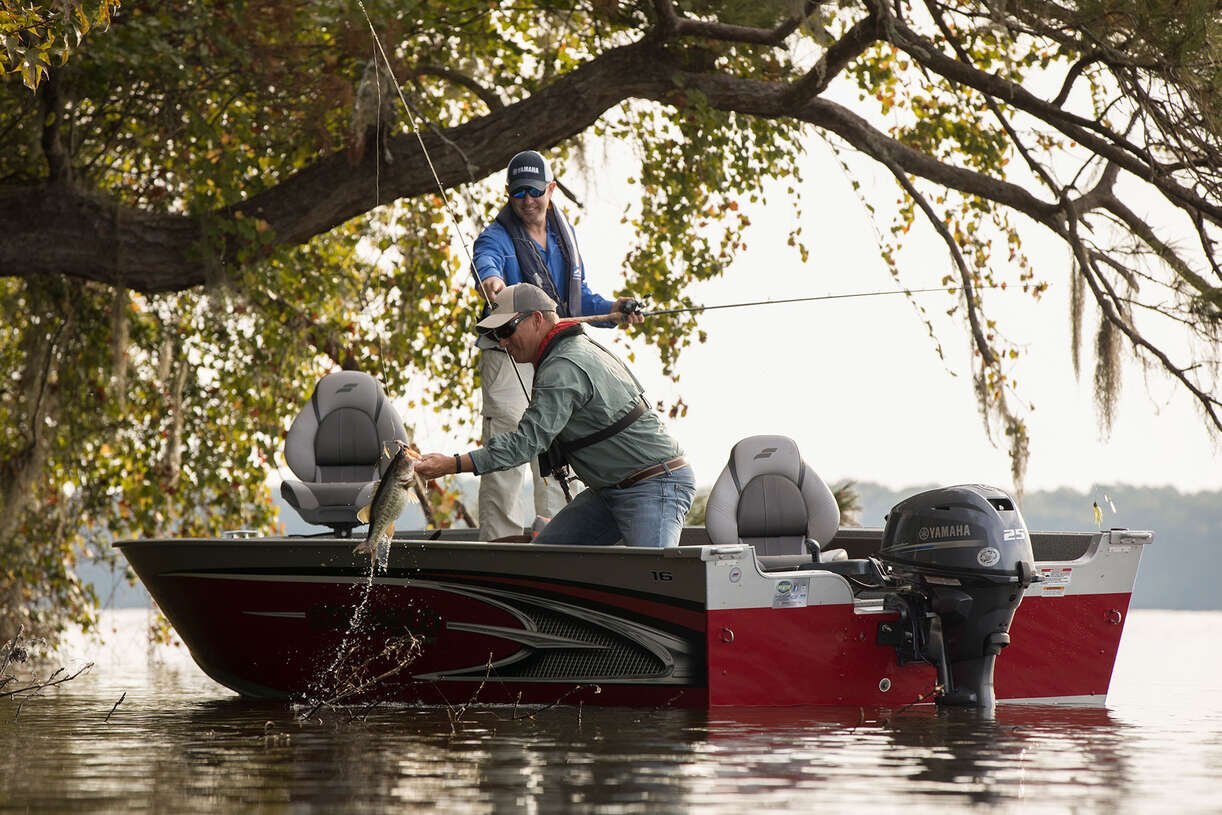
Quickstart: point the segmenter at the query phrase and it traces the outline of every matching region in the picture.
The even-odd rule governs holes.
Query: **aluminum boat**
[[[382,564],[353,552],[359,507],[374,495],[381,469],[380,443],[404,438],[403,425],[374,378],[344,370],[325,376],[287,434],[285,456],[297,479],[285,481],[281,492],[305,520],[331,529],[317,536],[260,537],[241,531],[218,538],[123,541],[119,547],[205,673],[243,696],[324,703],[575,704],[696,707],[826,705],[898,707],[921,702],[991,708],[1000,701],[1100,705],[1105,701],[1142,553],[1154,536],[1143,530],[1029,533],[1015,502],[1000,489],[968,484],[920,493],[894,506],[883,530],[843,528],[832,492],[786,436],[752,436],[737,443],[709,498],[705,526],[685,528],[678,546],[662,549],[478,541],[478,529],[401,531],[388,543]]]
[[[895,644],[880,644],[880,630],[900,619],[875,587],[857,584],[858,575],[810,567],[772,570],[750,545],[711,545],[703,528],[688,528],[679,547],[663,550],[476,542],[471,529],[401,534],[394,540],[386,570],[371,577],[370,559],[352,555],[352,539],[288,537],[129,541],[119,546],[204,672],[245,697],[317,700],[356,690],[349,699],[439,703],[547,703],[658,706],[852,705],[894,707],[931,699],[939,678],[936,664],[902,659]],[[1106,697],[1143,546],[1151,540],[1149,532],[1115,531],[1031,535],[1038,581],[1027,586],[1009,629],[1011,641],[995,660],[996,700],[1101,705]],[[830,545],[846,549],[849,563],[878,554],[882,530],[841,529]]]

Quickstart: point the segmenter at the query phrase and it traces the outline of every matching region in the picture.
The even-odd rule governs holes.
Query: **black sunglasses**
[[[546,193],[546,189],[541,190],[533,188],[522,188],[510,193],[510,197],[517,199],[525,198],[528,193],[533,198],[537,198],[541,197]]]
[[[489,334],[491,338],[498,342],[509,339],[513,335],[520,323],[530,317],[533,312],[524,312],[518,314],[510,321],[497,327],[490,329]]]

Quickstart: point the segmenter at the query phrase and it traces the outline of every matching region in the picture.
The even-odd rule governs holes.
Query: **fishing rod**
[[[396,90],[402,107],[406,111],[417,141],[467,258],[469,270],[477,291],[483,298],[485,304],[489,309],[494,306],[493,297],[484,286],[476,271],[472,251],[462,231],[459,220],[445,186],[441,181],[422,135],[419,120],[408,103],[399,82],[395,76],[388,56],[363,1],[357,1],[371,34],[376,51],[375,58],[380,54],[382,63]],[[562,490],[567,504],[574,500],[568,481],[572,477],[567,471],[567,465],[553,467],[548,475],[556,479]],[[530,392],[516,363],[511,360],[510,364],[523,393],[529,402]],[[379,108],[380,112],[380,83],[379,79]],[[380,162],[380,150],[377,158]]]
[[[630,301],[629,307],[626,311],[599,315],[588,315],[569,319],[576,322],[622,321],[628,314],[638,313],[645,317],[702,312],[711,310],[750,307],[755,306],[881,296],[902,294],[907,295],[936,292],[953,292],[961,291],[963,287],[934,287],[932,288],[884,290],[865,292],[857,292],[781,299],[744,302],[659,310],[644,310],[640,301]],[[976,286],[977,289],[997,289],[998,285]]]

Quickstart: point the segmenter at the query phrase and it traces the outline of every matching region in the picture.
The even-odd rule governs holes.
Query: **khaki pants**
[[[498,350],[485,350],[480,353],[483,411],[482,438],[485,443],[490,436],[515,430],[526,408],[533,379],[533,365],[513,363],[508,354]],[[522,534],[523,528],[531,525],[533,518],[520,517],[520,502],[527,464],[512,469],[484,474],[479,478],[478,511],[481,541]],[[535,514],[551,518],[566,505],[562,490],[557,480],[540,476],[537,460],[532,460],[528,466],[533,480]],[[515,367],[522,377],[520,382],[514,371]]]

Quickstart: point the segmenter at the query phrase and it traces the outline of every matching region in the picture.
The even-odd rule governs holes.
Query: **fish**
[[[422,457],[400,440],[384,445],[384,455],[391,456],[391,460],[379,482],[371,503],[359,509],[357,515],[358,520],[369,525],[365,540],[354,548],[354,554],[366,554],[376,558],[383,543],[388,547],[394,533],[394,525],[404,509],[414,497],[411,492],[414,482],[414,462]],[[392,457],[392,447],[398,447]]]

